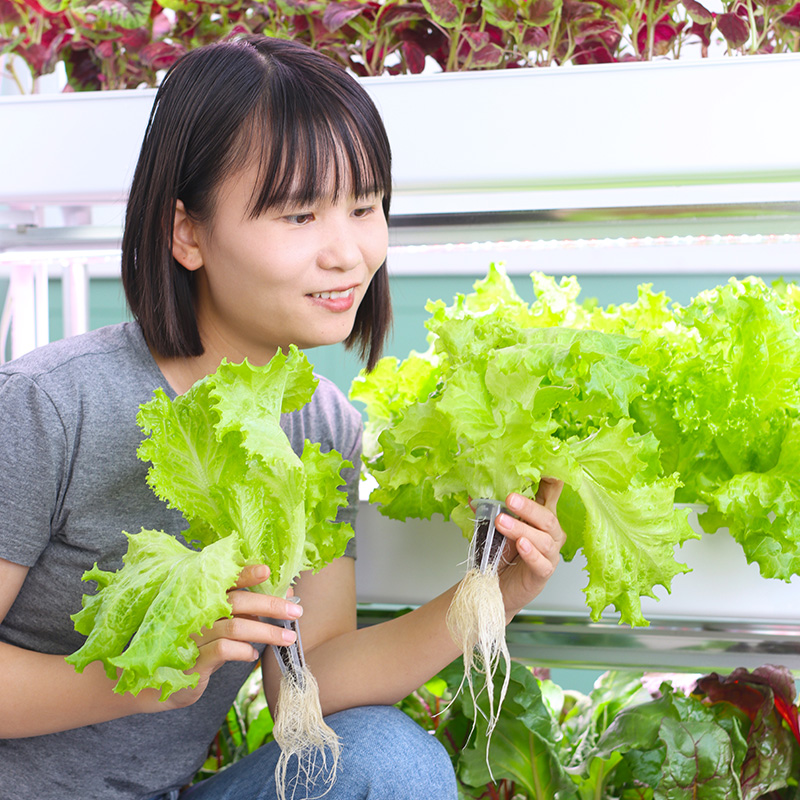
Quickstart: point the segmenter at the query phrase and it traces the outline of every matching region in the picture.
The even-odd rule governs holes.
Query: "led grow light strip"
[[[390,247],[389,259],[390,271],[395,275],[482,274],[493,259],[503,261],[509,274],[527,274],[534,270],[555,274],[573,273],[584,274],[671,274],[704,272],[738,274],[744,272],[762,272],[800,273],[800,234],[731,234],[733,235],[610,238],[598,239],[475,242],[400,246]]]

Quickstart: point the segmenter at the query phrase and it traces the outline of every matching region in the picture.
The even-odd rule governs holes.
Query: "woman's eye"
[[[293,224],[302,225],[312,221],[313,219],[313,214],[309,213],[301,213],[299,214],[286,215],[285,219]]]
[[[358,208],[354,210],[354,216],[359,217],[363,217],[367,216],[374,211],[374,206],[366,206],[364,207]]]

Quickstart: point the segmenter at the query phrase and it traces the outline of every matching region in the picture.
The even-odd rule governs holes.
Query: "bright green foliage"
[[[342,554],[353,532],[349,524],[332,522],[340,506],[347,504],[340,470],[352,465],[335,452],[321,453],[319,445],[306,442],[302,457],[297,457],[280,426],[280,415],[300,408],[311,399],[317,384],[306,357],[293,346],[287,356],[279,352],[265,367],[223,362],[218,371],[195,384],[187,393],[171,401],[161,389],[140,410],[138,421],[147,437],[139,448],[140,459],[152,462],[147,481],[159,498],[181,511],[190,525],[184,536],[190,548],[162,531],[145,531],[129,536],[129,546],[122,570],[108,573],[96,567],[83,576],[98,583],[98,594],[84,597],[84,608],[73,617],[77,630],[89,638],[68,660],[80,671],[93,660],[101,660],[112,679],[121,671],[115,691],[135,693],[148,686],[162,689],[162,700],[181,687],[196,685],[197,676],[183,673],[194,665],[198,652],[191,635],[232,612],[226,595],[244,565],[266,563],[272,572],[257,591],[283,596],[301,570],[317,571]]]
[[[401,705],[421,725],[430,729],[452,754],[463,798],[506,797],[522,800],[681,800],[692,797],[701,800],[796,800],[800,751],[799,714],[792,674],[782,667],[760,667],[751,672],[741,667],[728,676],[649,676],[633,672],[606,672],[588,695],[566,691],[550,681],[535,678],[528,667],[512,662],[508,691],[489,745],[487,765],[486,719],[464,693],[441,714],[424,687]],[[444,698],[455,695],[463,677],[454,664],[440,674],[450,687]],[[478,707],[485,713],[489,705],[484,693],[479,694]],[[467,738],[474,722],[476,730],[474,738]]]
[[[379,485],[371,497],[385,515],[399,519],[440,514],[457,522],[469,538],[473,525],[468,499],[482,497],[505,499],[512,490],[533,497],[543,475],[564,480],[570,499],[560,505],[560,518],[568,536],[566,559],[583,549],[590,578],[585,594],[594,620],[611,604],[621,612],[621,622],[646,626],[639,598],[652,594],[656,583],[669,589],[673,576],[687,569],[674,560],[674,547],[694,535],[686,521],[686,512],[673,508],[678,478],[662,473],[657,441],[651,433],[636,431],[630,404],[645,393],[648,371],[635,357],[641,341],[626,335],[563,327],[539,327],[539,323],[583,318],[567,285],[561,302],[558,287],[548,286],[553,309],[523,303],[502,271],[494,267],[470,296],[458,295],[450,308],[440,301],[428,303],[431,350],[424,357],[414,354],[405,362],[382,362],[375,372],[358,377],[350,395],[366,403],[372,437],[365,461]]]
[[[518,787],[523,787],[530,797],[543,800],[554,797],[572,787],[572,782],[559,758],[558,750],[559,730],[542,697],[538,682],[527,668],[515,662],[511,662],[511,684],[514,697],[506,697],[496,726],[491,737],[491,744],[487,743],[486,727],[483,720],[489,709],[488,699],[485,692],[479,695],[477,733],[473,742],[461,752],[458,767],[459,779],[469,786],[480,786],[494,780],[511,779]],[[461,695],[462,712],[471,720],[475,720],[476,710],[467,693]],[[489,748],[489,757],[487,765],[487,744]]]
[[[366,403],[371,435],[367,463],[380,484],[373,497],[390,517],[450,515],[470,534],[466,499],[490,492],[503,499],[509,488],[531,494],[541,474],[566,480],[558,514],[568,535],[565,558],[584,550],[590,579],[586,592],[594,619],[612,602],[626,621],[641,624],[637,601],[658,583],[666,587],[680,568],[669,554],[687,535],[685,525],[666,509],[673,502],[707,505],[699,520],[708,532],[727,527],[764,577],[791,580],[800,570],[800,291],[793,283],[768,286],[758,278],[735,279],[696,296],[685,308],[643,284],[634,303],[604,307],[580,299],[577,279],[532,274],[535,302],[525,304],[502,269],[494,266],[471,294],[457,296],[452,306],[429,301],[429,352],[356,379],[351,396]],[[392,399],[374,414],[381,393]]]

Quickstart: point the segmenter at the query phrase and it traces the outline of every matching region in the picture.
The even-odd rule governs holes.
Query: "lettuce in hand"
[[[137,420],[146,436],[137,453],[142,460],[151,462],[147,481],[158,497],[182,512],[190,527],[183,534],[188,545],[161,531],[144,530],[128,535],[129,545],[122,569],[113,573],[94,567],[82,579],[97,582],[99,592],[84,597],[83,609],[72,617],[77,631],[87,636],[85,644],[66,659],[80,672],[92,661],[101,660],[110,678],[118,680],[114,691],[137,693],[145,688],[160,688],[163,700],[179,689],[197,685],[198,674],[187,674],[197,659],[198,648],[191,636],[231,613],[227,595],[245,564],[268,564],[272,574],[255,590],[283,597],[301,570],[317,571],[342,554],[353,533],[350,524],[334,522],[338,509],[347,502],[340,470],[353,466],[334,451],[322,453],[319,445],[307,442],[299,458],[280,427],[280,415],[298,409],[310,401],[318,383],[304,354],[292,346],[287,356],[280,352],[264,367],[222,362],[217,372],[196,383],[187,393],[171,401],[161,389],[141,408]]]
[[[652,433],[636,431],[630,405],[646,391],[648,370],[634,359],[640,340],[622,334],[563,327],[540,327],[542,315],[519,299],[506,275],[494,267],[470,296],[459,295],[451,307],[440,301],[428,303],[430,352],[411,355],[407,361],[382,364],[372,373],[360,375],[351,387],[351,397],[366,403],[373,449],[365,450],[365,463],[379,485],[370,496],[384,514],[394,518],[443,516],[457,522],[468,539],[474,533],[470,498],[488,497],[503,500],[512,490],[533,497],[542,476],[562,479],[567,487],[559,515],[568,537],[563,556],[570,560],[580,548],[585,554],[590,581],[585,591],[593,620],[612,604],[620,611],[621,622],[646,626],[639,598],[653,595],[656,583],[668,589],[674,576],[688,569],[674,560],[674,548],[695,535],[686,521],[687,512],[673,507],[678,477],[662,473],[658,442]]]

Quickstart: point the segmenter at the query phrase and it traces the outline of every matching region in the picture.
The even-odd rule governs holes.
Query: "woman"
[[[456,798],[455,780],[448,758],[439,744],[392,706],[459,655],[444,623],[453,588],[405,617],[357,631],[353,550],[315,575],[303,574],[295,585],[303,606],[245,590],[266,579],[268,565],[247,567],[229,594],[233,614],[199,638],[198,685],[160,701],[155,690],[120,696],[98,662],[78,674],[62,658],[82,645],[69,616],[80,609],[85,569],[118,569],[127,543],[122,531],[148,527],[180,534],[187,523],[152,495],[136,451],[140,438],[135,411],[161,386],[172,398],[215,369],[223,359],[263,364],[291,343],[307,348],[343,341],[374,366],[392,318],[385,261],[391,184],[390,149],[380,117],[364,90],[331,61],[297,43],[252,37],[193,50],[170,71],[158,93],[131,188],[123,246],[123,282],[134,320],[50,345],[0,368],[0,456],[17,467],[4,470],[0,503],[0,798],[274,798],[275,746],[268,746],[209,780],[187,789],[240,686],[268,645],[287,643],[285,628],[268,622],[301,615],[306,659],[319,684],[322,709],[343,743],[342,766],[329,798]],[[560,486],[543,482],[538,502],[513,494],[507,502],[519,519],[502,516],[496,524],[511,544],[501,582],[508,620],[539,593],[555,568],[564,536],[555,513]],[[284,428],[296,451],[308,437],[356,463],[348,482],[350,506],[340,519],[353,521],[356,508],[361,418],[334,386],[323,379],[310,405],[285,418]],[[267,698],[274,704],[279,678],[277,663],[269,654],[262,662]]]

